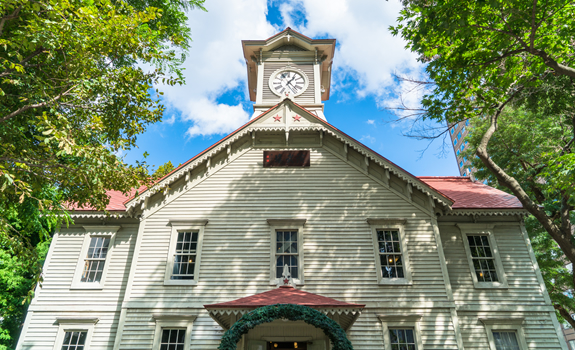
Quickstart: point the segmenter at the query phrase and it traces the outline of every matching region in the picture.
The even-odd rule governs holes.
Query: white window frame
[[[117,231],[122,227],[120,226],[115,226],[101,225],[99,226],[83,226],[85,233],[81,251],[78,260],[73,279],[72,284],[70,289],[103,289],[107,275],[107,272],[110,266],[111,259],[114,249],[115,239]],[[109,238],[108,250],[101,279],[97,282],[82,282],[81,280],[90,243],[93,237]]]
[[[186,331],[184,347],[184,350],[189,350],[191,343],[191,337],[193,325],[194,320],[197,318],[197,315],[174,315],[158,314],[154,314],[153,318],[155,322],[155,328],[153,346],[152,350],[159,350],[160,346],[161,338],[163,329],[185,329]]]
[[[87,333],[86,339],[85,341],[84,350],[89,350],[90,344],[94,329],[95,325],[100,319],[91,317],[81,318],[56,317],[56,324],[58,324],[58,331],[54,345],[53,350],[61,350],[63,344],[64,336],[66,332],[71,332],[75,331],[80,332],[86,331]]]
[[[403,315],[399,314],[397,315],[378,315],[378,317],[382,323],[384,346],[384,350],[391,350],[391,341],[389,333],[390,329],[398,328],[402,329],[413,328],[416,342],[416,350],[424,350],[421,335],[420,323],[422,316],[417,314],[409,315]]]
[[[166,264],[164,280],[164,285],[168,286],[171,285],[179,286],[183,285],[188,286],[193,286],[197,285],[199,278],[202,246],[203,244],[204,229],[208,222],[208,220],[178,221],[170,220],[171,230],[170,240]],[[188,280],[172,280],[171,277],[173,269],[177,241],[179,232],[186,232],[189,231],[198,231],[198,239],[196,249],[196,259],[194,267],[194,279]]]
[[[276,255],[277,231],[288,230],[297,230],[298,234],[298,278],[292,280],[298,285],[305,285],[304,262],[304,247],[303,243],[304,235],[304,227],[307,219],[267,219],[267,222],[270,228],[270,280],[269,285],[276,285],[280,282],[281,278],[274,277],[276,274]]]
[[[529,350],[527,345],[523,328],[524,318],[478,318],[484,324],[488,339],[490,348],[490,350],[497,350],[496,347],[493,335],[493,331],[505,331],[516,332],[516,336],[521,350]]]
[[[494,224],[483,224],[461,223],[457,224],[461,232],[472,279],[476,289],[508,289],[508,283],[503,268],[503,266],[498,247],[493,232]],[[485,235],[487,236],[494,259],[494,263],[499,280],[498,282],[480,282],[477,278],[474,267],[468,240],[468,235]]]
[[[408,221],[406,219],[396,218],[368,218],[367,221],[371,228],[374,254],[376,265],[376,269],[378,284],[383,285],[412,285],[412,276],[409,255],[407,251],[407,241],[405,233],[405,225]],[[380,257],[377,233],[377,230],[398,230],[400,242],[400,246],[404,268],[404,278],[383,278]]]

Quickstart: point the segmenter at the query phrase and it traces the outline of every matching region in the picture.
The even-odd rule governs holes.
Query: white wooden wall
[[[56,317],[98,317],[99,321],[95,328],[91,349],[112,349],[125,291],[137,233],[137,225],[123,222],[123,226],[117,233],[109,258],[106,263],[110,264],[108,269],[104,288],[100,290],[70,290],[86,232],[80,225],[61,229],[54,237],[44,268],[44,281],[37,291],[35,298],[30,306],[25,325],[18,346],[22,349],[53,349],[59,325],[55,323]]]
[[[119,349],[151,349],[154,329],[153,314],[159,312],[188,314],[199,313],[193,327],[192,350],[217,349],[222,331],[204,310],[203,305],[231,300],[276,288],[270,285],[270,229],[265,219],[284,218],[307,218],[304,230],[305,284],[301,289],[351,303],[367,304],[366,309],[349,332],[349,337],[357,350],[383,349],[382,325],[377,315],[421,314],[422,337],[425,349],[458,349],[457,331],[454,326],[453,311],[457,306],[462,339],[467,348],[487,349],[486,334],[476,317],[495,314],[499,306],[485,309],[485,305],[504,303],[508,313],[521,314],[528,320],[524,330],[533,349],[560,349],[551,314],[543,310],[545,302],[519,226],[496,227],[495,234],[510,286],[509,291],[478,291],[474,289],[458,229],[448,221],[440,224],[442,242],[436,242],[433,213],[421,194],[406,195],[407,188],[397,177],[386,178],[385,172],[371,163],[366,166],[361,155],[350,149],[345,155],[337,140],[325,137],[325,148],[311,148],[311,168],[262,168],[262,149],[241,148],[233,150],[244,154],[232,161],[215,160],[222,168],[205,179],[201,170],[191,173],[198,178],[191,190],[183,191],[183,183],[171,185],[171,194],[165,201],[161,194],[151,199],[138,235],[136,228],[123,229],[118,234],[104,291],[93,292],[69,290],[82,242],[81,230],[77,228],[62,231],[54,241],[43,287],[31,308],[22,344],[24,348],[51,349],[57,326],[53,325],[55,315],[95,314],[102,319],[96,326],[99,342],[95,348],[111,349],[115,341]],[[413,279],[412,285],[381,286],[377,283],[374,244],[366,218],[407,218],[405,229]],[[194,286],[163,286],[170,234],[169,220],[189,220],[209,219],[205,228],[198,285]],[[121,339],[115,339],[114,329],[122,306]],[[438,248],[438,243],[443,243],[445,255]],[[133,265],[130,253],[136,247]],[[451,286],[444,283],[449,277]]]

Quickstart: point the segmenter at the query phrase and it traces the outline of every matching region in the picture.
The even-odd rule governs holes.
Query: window
[[[101,289],[104,285],[107,270],[110,264],[109,261],[113,249],[116,233],[120,228],[120,226],[112,226],[103,225],[99,226],[84,226],[85,233],[83,242],[71,287],[71,289]]]
[[[83,350],[84,348],[87,335],[87,331],[66,331],[64,337],[62,346],[61,350]]]
[[[497,272],[495,268],[495,261],[489,243],[488,235],[467,235],[471,257],[476,276],[479,282],[498,282]]]
[[[153,350],[189,350],[190,346],[193,323],[197,316],[198,315],[174,314],[154,314],[153,318],[156,324],[154,336]]]
[[[162,335],[160,343],[160,350],[184,350],[185,341],[186,329],[162,329]]]
[[[464,133],[466,129],[465,130],[465,126],[463,126],[461,132]]]
[[[186,222],[170,220],[171,229],[171,233],[165,272],[164,285],[196,285],[198,280],[201,256],[200,256],[202,244],[203,231],[208,220],[184,221]]]
[[[462,152],[465,148],[465,144],[462,144],[460,148],[460,149]]]
[[[455,128],[451,128],[451,134],[454,134],[455,130]]]
[[[469,126],[469,120],[466,120],[465,123],[466,126]]]
[[[466,157],[463,157],[463,161],[466,162],[467,162],[467,161]]]
[[[171,278],[173,280],[186,280],[188,279],[193,280],[197,253],[198,231],[178,231],[174,260]]]
[[[402,259],[401,248],[399,238],[399,230],[380,230],[376,230],[377,234],[379,255],[379,259],[381,266],[382,278],[392,279],[393,278],[404,278],[404,269]]]
[[[292,279],[298,279],[298,230],[276,230],[276,271],[275,278],[281,278],[283,271],[285,265],[288,265]]]
[[[456,145],[457,145],[458,140],[457,139],[456,137],[453,142],[455,146]]]
[[[411,275],[409,262],[406,247],[404,228],[406,221],[405,219],[391,219],[384,218],[380,219],[366,219],[371,228],[373,237],[377,274],[379,283],[383,285],[388,284],[411,284]]]
[[[81,282],[100,282],[104,268],[109,246],[110,238],[108,237],[100,237],[96,236],[91,238],[89,248],[85,259],[84,268],[81,279]]]
[[[54,345],[54,350],[88,350],[95,324],[100,320],[97,318],[83,318],[57,317],[55,322],[58,326],[58,331]]]
[[[456,225],[461,229],[464,247],[467,256],[472,279],[474,283],[475,288],[502,288],[506,289],[508,287],[505,275],[503,271],[502,264],[496,242],[493,233],[493,224],[466,224],[460,223]]]
[[[485,326],[486,332],[489,340],[490,350],[528,350],[522,326],[524,322],[524,318],[480,318],[480,320]]]
[[[463,163],[464,165],[463,161],[461,161],[460,160],[459,167],[463,167]]]
[[[399,314],[397,315],[378,315],[383,327],[384,349],[397,350],[419,350],[423,349],[420,333],[420,326],[419,324],[422,317],[421,315],[405,315]]]
[[[467,177],[467,173],[465,172],[461,175],[465,177],[466,175]]]
[[[417,349],[415,341],[414,329],[408,329],[389,329],[390,336],[391,350],[415,350]]]
[[[271,232],[271,253],[270,276],[270,284],[276,285],[282,276],[284,266],[288,265],[291,276],[295,283],[300,285],[304,283],[303,248],[303,228],[307,219],[267,219]]]
[[[516,331],[493,331],[493,336],[495,344],[497,350],[520,350],[519,344],[517,340]]]
[[[459,140],[462,136],[462,135],[461,131],[460,131],[457,136]]]
[[[460,150],[456,150],[458,151],[456,153],[458,157],[460,154]]]

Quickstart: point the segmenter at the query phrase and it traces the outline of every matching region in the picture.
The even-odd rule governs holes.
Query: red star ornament
[[[275,121],[281,121],[281,116],[277,115],[274,117],[273,116],[274,120]]]
[[[293,117],[294,121],[296,121],[300,122],[301,116],[297,115],[296,115],[294,116]]]

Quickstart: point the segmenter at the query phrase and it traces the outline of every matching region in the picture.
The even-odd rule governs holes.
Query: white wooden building
[[[115,349],[216,350],[225,331],[246,313],[258,307],[275,303],[303,304],[321,311],[341,325],[356,350],[452,349],[481,350],[567,349],[521,219],[526,213],[515,197],[463,177],[415,177],[329,124],[324,115],[322,102],[328,99],[335,40],[312,40],[288,28],[267,40],[243,41],[250,95],[256,110],[251,121],[193,158],[149,188],[141,189],[137,197],[110,192],[109,215],[91,210],[74,210],[75,225],[56,232],[44,268],[44,279],[28,311],[17,349],[92,350]],[[278,320],[252,329],[237,345],[241,350],[330,349],[330,343],[320,329],[304,323]],[[287,264],[295,287],[278,287]]]

